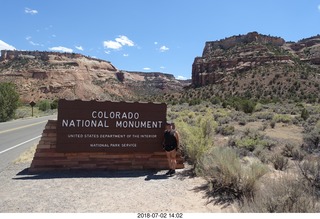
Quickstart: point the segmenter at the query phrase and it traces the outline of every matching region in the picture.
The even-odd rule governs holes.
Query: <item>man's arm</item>
[[[178,132],[176,130],[175,132],[175,136],[177,143],[177,147],[179,147],[180,143],[180,137]]]

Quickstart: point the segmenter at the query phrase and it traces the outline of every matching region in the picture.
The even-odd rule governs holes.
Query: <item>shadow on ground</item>
[[[213,185],[209,182],[208,182],[204,184],[196,187],[193,190],[193,191],[198,192],[204,192],[204,194],[203,198],[206,198],[207,200],[207,204],[209,204],[211,203],[215,205],[220,205],[223,207],[221,208],[226,208],[233,204],[236,199],[236,198],[233,193],[233,191],[226,189],[215,189]]]
[[[116,171],[106,170],[56,170],[39,172],[37,173],[29,172],[29,168],[26,168],[16,174],[16,177],[11,178],[14,180],[35,180],[44,179],[67,178],[128,178],[145,177],[145,181],[154,180],[164,180],[173,177],[177,177],[180,181],[187,177],[190,177],[190,173],[189,170],[183,170],[176,173],[175,175],[171,176],[166,175],[165,172],[168,170],[120,170]]]
[[[65,178],[124,178],[150,176],[156,175],[159,172],[156,170],[145,170],[121,171],[99,170],[58,170],[46,171],[35,173],[31,173],[29,172],[29,168],[26,168],[15,175],[17,176],[12,179],[17,180],[33,180],[42,179]]]

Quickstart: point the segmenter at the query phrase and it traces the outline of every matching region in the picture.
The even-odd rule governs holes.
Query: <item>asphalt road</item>
[[[48,120],[56,119],[56,116],[45,116],[45,117],[22,119],[12,121],[3,123],[0,123],[0,172],[5,168],[12,162],[18,158],[22,153],[31,147],[39,142],[43,130]]]

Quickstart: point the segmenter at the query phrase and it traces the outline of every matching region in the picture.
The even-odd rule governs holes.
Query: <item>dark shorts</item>
[[[177,147],[173,145],[168,145],[170,146],[165,146],[164,149],[165,151],[169,152],[173,150],[177,149]]]

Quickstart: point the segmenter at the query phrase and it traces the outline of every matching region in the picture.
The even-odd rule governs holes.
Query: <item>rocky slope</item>
[[[0,64],[0,82],[6,81],[10,81],[16,84],[23,102],[33,101],[37,101],[41,99],[55,99],[59,98],[91,100],[91,99],[106,100],[138,100],[143,99],[148,96],[165,92],[180,91],[186,82],[176,80],[173,75],[160,73],[149,73],[121,71],[107,61],[84,56],[80,54],[68,53],[30,51],[1,51]]]
[[[263,35],[256,32],[252,32],[245,35],[234,36],[218,41],[206,42],[202,56],[195,58],[192,68],[192,84],[194,88],[201,87],[200,91],[201,95],[192,95],[199,98],[209,98],[213,95],[223,96],[242,96],[262,98],[292,98],[317,100],[320,89],[320,35],[295,42],[286,42],[283,38]],[[186,98],[190,94],[184,94]],[[196,91],[188,91],[195,93]]]

